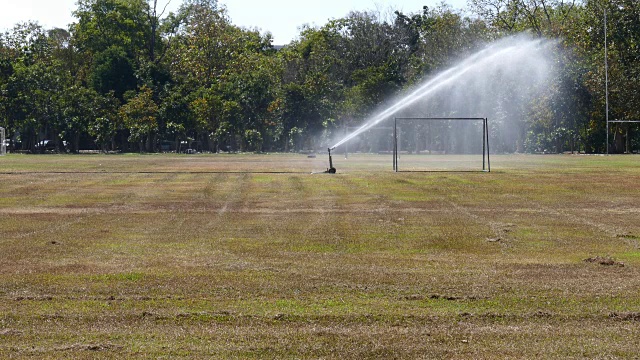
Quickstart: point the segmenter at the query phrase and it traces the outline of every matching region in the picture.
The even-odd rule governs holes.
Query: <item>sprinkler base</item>
[[[334,174],[336,173],[336,169],[333,166],[331,152],[332,149],[330,148],[328,148],[329,160],[329,168],[324,172],[327,173]]]

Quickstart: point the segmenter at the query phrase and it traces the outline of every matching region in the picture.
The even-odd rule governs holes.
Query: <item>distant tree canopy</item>
[[[151,152],[188,147],[212,151],[291,151],[316,148],[348,126],[359,125],[379,107],[420,81],[446,69],[456,61],[492,40],[525,31],[535,36],[557,39],[558,77],[545,96],[533,100],[521,116],[524,120],[518,148],[509,143],[499,148],[523,151],[605,151],[604,34],[604,11],[608,17],[608,51],[611,119],[640,119],[640,3],[636,0],[469,0],[469,14],[444,4],[385,15],[375,11],[351,12],[320,27],[303,26],[296,40],[276,50],[270,34],[235,26],[218,0],[184,0],[177,13],[163,13],[155,0],[79,0],[73,14],[77,20],[66,29],[44,29],[36,23],[21,23],[0,36],[0,126],[6,127],[11,150],[42,151],[41,140],[52,140],[59,152],[86,149]],[[612,127],[611,151],[620,153],[639,146],[640,136],[637,125],[619,124]]]

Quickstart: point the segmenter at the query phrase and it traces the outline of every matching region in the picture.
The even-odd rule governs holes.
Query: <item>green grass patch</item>
[[[0,190],[0,357],[7,358],[275,358],[500,358],[633,357],[637,354],[640,275],[637,214],[640,191],[640,164],[635,156],[492,156],[493,173],[393,173],[389,156],[354,154],[347,160],[333,157],[339,174],[310,174],[326,168],[326,159],[293,154],[261,155],[156,155],[11,155],[0,158],[3,186]],[[614,265],[583,261],[596,257],[616,259]],[[420,166],[421,157],[405,157]]]

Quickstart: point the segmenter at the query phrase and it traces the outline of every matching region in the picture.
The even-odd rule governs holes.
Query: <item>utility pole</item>
[[[606,122],[606,154],[609,154],[609,102],[608,95],[609,97],[608,84],[608,61],[607,38],[607,13],[605,8],[604,13],[604,22],[605,54],[605,98],[606,108],[605,112]]]

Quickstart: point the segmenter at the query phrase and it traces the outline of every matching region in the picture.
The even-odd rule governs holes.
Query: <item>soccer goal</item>
[[[394,172],[407,171],[479,171],[490,172],[489,141],[489,131],[487,118],[395,118],[393,136],[394,140],[393,149],[393,168]],[[399,165],[402,164],[402,171]]]
[[[640,152],[640,120],[608,120],[607,122],[606,153],[608,154],[612,151],[615,153],[624,153],[631,154]]]
[[[0,156],[6,155],[6,144],[5,129],[1,127],[0,128]]]

